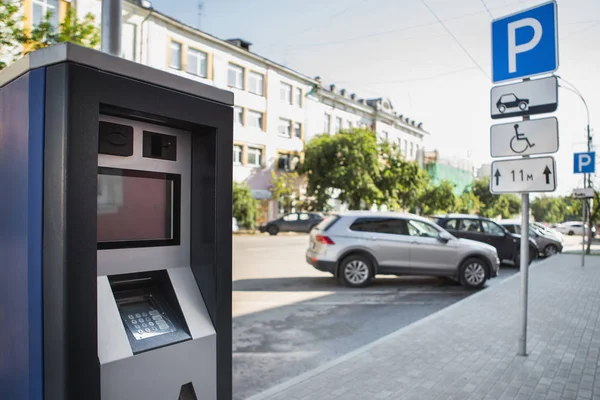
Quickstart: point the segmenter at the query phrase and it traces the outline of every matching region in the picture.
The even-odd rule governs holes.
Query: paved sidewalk
[[[528,357],[517,356],[520,274],[469,297],[445,309],[330,363],[268,390],[251,398],[276,400],[379,399],[441,400],[534,399],[600,399],[600,257],[586,257],[586,266],[582,269],[579,256],[559,255],[530,267],[528,345]]]

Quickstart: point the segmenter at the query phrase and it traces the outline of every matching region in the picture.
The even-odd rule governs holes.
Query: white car
[[[571,221],[569,222],[565,222],[557,225],[555,229],[560,232],[564,234],[570,235],[583,235],[584,231],[583,222]],[[595,236],[596,229],[592,226],[592,236]],[[588,225],[586,223],[585,227],[586,231],[588,229]]]
[[[235,217],[232,217],[232,232],[234,233],[239,231],[239,227],[237,221]]]

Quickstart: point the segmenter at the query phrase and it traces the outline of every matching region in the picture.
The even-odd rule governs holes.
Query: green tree
[[[455,186],[450,182],[444,179],[438,186],[429,185],[421,197],[420,202],[424,215],[431,215],[441,213],[446,213],[453,212],[457,205],[457,199],[453,191]]]
[[[256,221],[259,213],[258,201],[253,197],[252,192],[249,186],[243,183],[233,182],[232,207],[232,211],[233,217],[235,217],[240,225],[244,226],[250,229],[254,229],[256,225]]]
[[[22,23],[23,17],[20,16],[19,3],[11,2],[4,0],[0,0],[0,58],[6,59],[10,62],[15,61],[20,55],[20,45],[25,38],[25,33],[22,27]],[[3,61],[0,61],[0,70],[6,67],[7,63]]]
[[[6,0],[0,0],[0,57],[7,59],[12,62],[32,51],[60,43],[67,42],[94,48],[100,44],[100,29],[95,23],[95,16],[91,13],[86,14],[82,20],[78,19],[74,8],[72,7],[67,11],[63,20],[57,27],[52,24],[52,13],[48,12],[40,23],[29,31],[21,28],[24,18],[20,15],[18,5],[10,3]],[[0,69],[6,67],[6,63],[0,63]]]
[[[378,149],[375,133],[362,127],[343,131],[335,135],[321,134],[312,139],[306,146],[304,162],[298,171],[306,175],[307,181],[307,194],[319,208],[324,209],[335,189],[339,194],[337,198],[341,201],[348,204],[353,209],[367,208],[381,198],[381,193],[376,184],[379,176]]]
[[[457,200],[455,208],[455,211],[459,213],[470,214],[478,214],[482,206],[481,200],[476,196],[472,190],[465,190]]]
[[[503,218],[509,218],[521,212],[521,202],[517,195],[511,194],[494,195],[489,191],[490,177],[485,177],[475,181],[473,185],[473,194],[478,198],[481,203],[479,214],[486,217],[493,218],[499,216]]]
[[[542,221],[550,223],[560,223],[572,219],[581,218],[581,201],[572,199],[570,196],[566,197],[553,197],[544,195],[531,201],[531,207],[532,215],[536,221]]]
[[[272,199],[279,201],[281,203],[284,213],[289,213],[292,209],[299,198],[300,193],[299,192],[300,179],[298,173],[294,172],[289,172],[277,174],[275,171],[271,171],[272,178],[270,191],[272,195]]]
[[[424,169],[420,168],[416,162],[407,161],[401,154],[396,145],[391,145],[387,142],[379,145],[379,173],[375,179],[376,185],[380,193],[378,204],[386,204],[388,208],[392,210],[405,209],[415,211],[420,208],[420,201],[426,193],[430,179],[428,175]]]

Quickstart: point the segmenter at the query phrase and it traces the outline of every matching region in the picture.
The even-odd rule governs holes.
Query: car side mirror
[[[451,240],[452,240],[453,237],[447,232],[440,232],[438,235],[438,240],[444,243],[446,243]]]

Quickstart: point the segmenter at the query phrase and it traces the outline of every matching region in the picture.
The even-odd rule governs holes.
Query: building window
[[[122,46],[121,57],[131,61],[135,61],[136,49],[136,37],[137,27],[135,24],[127,23],[122,23],[121,48]]]
[[[295,88],[295,103],[298,107],[302,107],[303,93],[301,88]]]
[[[242,150],[243,152],[242,146],[238,145],[234,145],[233,148],[233,164],[236,165],[241,165],[242,163]]]
[[[243,125],[243,113],[244,111],[242,107],[236,106],[234,108],[234,121],[236,124]]]
[[[291,121],[286,119],[280,118],[279,120],[278,131],[279,135],[291,138],[292,136],[292,125]]]
[[[263,114],[262,112],[252,111],[247,111],[247,125],[250,127],[254,128],[263,129]]]
[[[341,129],[342,123],[342,118],[338,117],[336,117],[335,124],[335,133],[339,133]]]
[[[244,68],[230,63],[228,67],[228,85],[235,88],[239,89],[244,90]]]
[[[326,133],[330,133],[331,119],[331,115],[327,113],[325,113],[324,126],[324,132]]]
[[[182,66],[182,44],[171,40],[170,44],[170,48],[169,67],[174,69],[181,70]]]
[[[413,158],[414,156],[414,145],[411,141],[410,146],[410,157]]]
[[[383,131],[381,136],[382,140],[387,142],[388,140],[389,142],[389,133],[385,131]]]
[[[294,124],[294,134],[296,138],[302,139],[302,124],[297,122],[295,123]]]
[[[32,22],[34,26],[38,25],[43,21],[45,16],[48,12],[52,13],[50,20],[51,24],[55,27],[58,27],[59,23],[59,13],[58,6],[59,0],[32,0]]]
[[[249,147],[247,151],[247,163],[249,166],[258,167],[262,166],[262,149],[258,148]]]
[[[289,171],[291,168],[291,155],[289,154],[280,154],[278,158],[278,162],[277,166],[279,170],[285,171]]]
[[[187,62],[186,71],[191,74],[205,78],[207,77],[207,61],[208,57],[207,53],[200,51],[195,49],[189,48],[187,54]]]
[[[249,84],[249,92],[262,96],[264,96],[264,75],[259,73],[254,72],[250,72],[248,76]]]
[[[287,104],[292,104],[292,86],[288,84],[284,83],[281,83],[280,90],[280,100],[286,103]]]
[[[405,138],[404,143],[404,153],[403,153],[405,157],[408,157],[408,142]]]
[[[347,127],[348,129],[352,129],[354,124],[353,123],[352,121],[348,120],[347,123]]]

